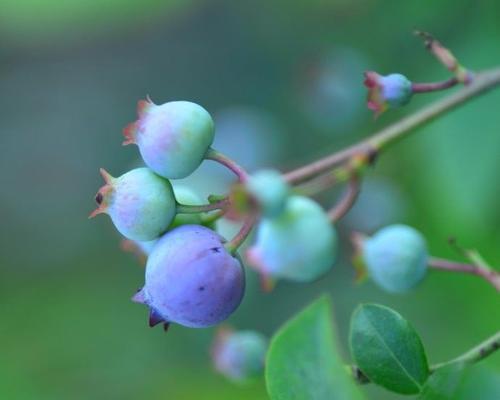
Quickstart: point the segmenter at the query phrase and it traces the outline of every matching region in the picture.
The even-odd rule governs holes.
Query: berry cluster
[[[264,289],[270,290],[279,279],[300,282],[311,282],[326,274],[334,264],[337,256],[337,234],[334,225],[339,213],[328,213],[311,198],[300,194],[301,186],[292,186],[286,176],[274,170],[262,170],[250,175],[233,161],[211,148],[214,135],[214,124],[208,112],[199,105],[185,101],[168,103],[158,106],[148,100],[139,102],[139,119],[125,128],[126,143],[137,143],[146,167],[134,169],[115,179],[102,168],[101,173],[106,183],[96,194],[97,209],[90,216],[107,213],[120,233],[128,239],[128,246],[137,249],[147,258],[144,287],[135,294],[132,300],[150,307],[149,325],[177,323],[187,327],[201,328],[216,325],[228,318],[240,304],[245,290],[245,271],[237,251],[256,224],[256,242],[244,253],[246,263],[260,274]],[[408,226],[394,225],[381,230],[372,237],[354,241],[362,267],[381,288],[390,292],[403,292],[412,288],[424,278],[429,260],[426,242],[420,233]],[[196,170],[204,159],[215,160],[232,170],[240,178],[227,196],[209,196],[209,204],[202,204],[202,200],[190,188],[171,184],[171,180],[185,177]],[[243,223],[240,232],[229,241],[216,232],[214,221],[223,216]]]
[[[310,282],[324,275],[334,264],[337,251],[337,234],[327,214],[320,205],[308,197],[297,195],[278,171],[264,170],[251,175],[231,160],[210,148],[214,138],[214,124],[210,115],[204,108],[191,102],[179,101],[156,105],[149,99],[138,103],[138,120],[124,128],[125,144],[133,143],[137,145],[146,167],[134,169],[117,178],[100,169],[106,184],[96,194],[97,209],[90,216],[107,213],[117,229],[127,240],[127,247],[137,249],[146,257],[145,284],[133,297],[133,301],[147,305],[150,310],[149,326],[163,323],[166,329],[171,322],[197,328],[213,326],[228,318],[240,304],[245,291],[245,273],[237,251],[257,221],[257,241],[246,253],[246,262],[260,273],[264,287],[269,290],[278,278],[301,282]],[[183,178],[195,171],[204,159],[212,159],[233,170],[239,179],[228,196],[211,196],[207,205],[189,188],[171,184],[171,180]],[[242,221],[242,230],[228,242],[214,229],[214,221],[221,216]]]
[[[138,120],[124,128],[125,144],[136,144],[146,167],[134,169],[116,178],[101,168],[105,184],[94,197],[99,207],[90,215],[108,214],[116,228],[125,238],[126,248],[134,250],[146,258],[145,284],[131,299],[150,308],[149,325],[163,324],[166,330],[171,322],[192,328],[211,327],[224,321],[240,306],[245,290],[245,264],[259,272],[264,289],[270,290],[278,280],[306,283],[320,278],[330,270],[337,259],[338,239],[335,224],[355,204],[363,174],[385,147],[409,130],[408,123],[377,134],[361,143],[285,174],[275,170],[263,170],[250,174],[233,160],[212,148],[216,128],[210,114],[202,107],[192,102],[178,101],[157,105],[148,99],[138,103]],[[370,237],[354,233],[355,256],[352,263],[365,275],[369,275],[377,286],[389,292],[398,293],[410,290],[423,280],[429,267],[443,270],[464,272],[482,277],[500,291],[500,276],[475,251],[461,250],[472,264],[466,264],[430,257],[425,237],[413,228],[403,225],[393,225],[382,229]],[[457,62],[448,50],[432,39],[428,46],[435,55],[455,75],[447,81],[434,83],[413,83],[401,74],[380,75],[372,71],[365,74],[365,84],[368,88],[368,106],[377,116],[389,108],[406,105],[414,94],[446,89],[460,83],[469,84],[473,76]],[[218,371],[235,381],[247,381],[262,372],[268,344],[265,337],[254,331],[234,331],[224,328],[217,336],[213,350],[213,362]],[[226,195],[210,195],[206,204],[191,188],[178,185],[175,180],[185,178],[194,172],[204,160],[212,160],[231,170],[238,178]],[[346,192],[330,210],[325,210],[311,197],[344,181],[348,183]],[[241,223],[240,231],[228,241],[220,235],[215,222],[222,217]],[[241,256],[237,252],[255,226],[256,240]],[[424,112],[412,120],[413,127],[425,122],[432,113]]]
[[[190,214],[190,206],[195,209],[200,200],[196,194],[186,187],[173,188],[169,180],[186,177],[198,168],[209,149],[214,137],[214,124],[208,112],[198,105],[190,102],[171,102],[158,106],[148,100],[139,102],[138,109],[139,119],[125,128],[125,144],[136,143],[147,167],[134,169],[115,179],[101,169],[106,184],[96,194],[97,209],[91,214],[107,213],[120,233],[135,244],[147,257],[145,285],[132,299],[150,307],[150,327],[163,322],[166,328],[171,321],[189,327],[205,327],[215,325],[228,317],[240,304],[245,289],[245,276],[240,260],[226,249],[223,238],[207,226],[201,213]]]

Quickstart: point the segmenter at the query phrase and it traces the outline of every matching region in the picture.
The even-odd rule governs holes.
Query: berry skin
[[[274,170],[261,170],[250,176],[246,186],[249,193],[253,196],[260,207],[262,214],[266,217],[274,217],[280,214],[284,209],[289,193],[289,187],[279,172]]]
[[[150,241],[135,241],[124,239],[122,242],[122,250],[129,252],[134,253],[142,264],[145,264],[147,259],[158,239]],[[189,224],[202,225],[212,229],[215,225],[213,221],[207,222],[203,221],[202,214],[198,213],[194,214],[177,214],[171,224],[169,225],[168,230],[171,230],[179,226]],[[192,189],[186,186],[176,184],[173,190],[177,202],[186,205],[198,205],[203,204],[201,197],[196,194]]]
[[[363,258],[370,275],[374,282],[379,286],[389,292],[401,293],[407,291],[415,286],[424,278],[427,268],[428,253],[425,239],[418,231],[411,227],[404,225],[391,225],[380,230],[373,236],[365,240],[363,244]]]
[[[168,179],[176,179],[185,178],[197,169],[214,139],[214,123],[209,113],[202,107],[194,103],[186,101],[180,101],[168,102],[157,106],[148,99],[139,101],[138,108],[139,117],[137,121],[128,125],[124,130],[124,135],[126,139],[123,144],[135,143],[138,147],[142,157],[147,166],[160,175]]]
[[[120,233],[129,239],[139,241],[149,241],[157,238],[166,230],[176,215],[176,203],[170,182],[156,174],[148,168],[136,168],[117,178],[113,177],[102,168],[101,173],[106,183],[97,193],[96,200],[98,207],[89,217],[102,213],[107,213],[111,218],[115,226]]]
[[[167,232],[156,244],[147,261],[144,287],[133,297],[134,301],[145,304],[150,307],[150,327],[162,322],[167,325],[172,322],[188,327],[199,328],[213,326],[228,318],[240,304],[245,290],[245,276],[240,260],[228,253],[223,244],[224,239],[215,232],[205,227],[197,225],[184,225]]]
[[[268,346],[268,341],[266,337],[259,333],[254,331],[234,331],[228,328],[223,328],[218,331],[212,351],[212,360],[216,370],[231,380],[240,383],[244,383],[256,378],[262,374],[264,368],[265,358]]]
[[[274,279],[281,278],[299,282],[311,282],[324,274],[332,267],[335,260],[337,248],[337,237],[336,232],[323,209],[315,202],[307,197],[299,196],[291,196],[287,202],[284,212],[276,218],[262,220],[257,229],[257,241],[247,252],[247,261],[259,271],[265,288],[269,289]]]
[[[374,71],[365,72],[365,86],[369,89],[368,98],[368,108],[375,112],[375,115],[379,115],[390,107],[394,108],[402,106],[408,103],[411,99],[413,93],[412,86],[412,82],[407,79],[404,75],[396,73],[385,76],[380,75]]]

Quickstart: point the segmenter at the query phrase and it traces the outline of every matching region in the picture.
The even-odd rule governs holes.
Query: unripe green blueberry
[[[147,261],[144,287],[134,296],[133,300],[147,305],[150,309],[150,327],[162,322],[167,324],[171,322],[180,324],[184,326],[198,328],[213,326],[228,318],[240,304],[244,293],[245,283],[245,276],[240,260],[229,253],[224,246],[224,240],[215,232],[205,227],[197,225],[183,225],[168,232],[158,240],[149,256]]]
[[[158,239],[150,241],[135,241],[126,239],[122,241],[122,249],[128,252],[134,253],[140,261],[145,263],[147,258],[151,252]],[[169,225],[168,230],[171,230],[179,226],[188,224],[201,225],[213,229],[215,224],[214,221],[207,220],[205,221],[201,213],[190,213],[188,214],[177,214],[171,224]],[[185,205],[199,205],[203,204],[202,198],[193,190],[185,185],[175,184],[173,188],[174,193],[177,203]]]
[[[97,193],[96,200],[98,207],[91,215],[92,217],[100,213],[108,213],[118,231],[127,238],[137,241],[149,241],[158,238],[170,225],[176,213],[176,203],[171,185],[169,181],[156,174],[148,168],[136,168],[117,178],[113,177],[102,168],[101,173],[106,183]]]
[[[217,334],[212,353],[212,361],[217,371],[231,380],[240,383],[244,383],[256,378],[262,374],[264,369],[265,358],[268,346],[268,339],[263,335],[258,332],[252,331],[236,331],[226,328],[221,328]]]
[[[202,107],[194,103],[186,101],[178,101],[168,102],[157,106],[148,99],[140,101],[138,107],[139,119],[124,129],[125,144],[135,143],[138,147],[142,157],[147,166],[160,175],[169,179],[177,179],[186,177],[196,170],[204,158],[214,139],[214,123],[209,113]]]
[[[279,171],[273,170],[262,170],[255,173],[250,176],[246,185],[247,190],[254,198],[260,207],[262,214],[266,217],[274,217],[281,213],[284,209],[290,190],[288,185]]]
[[[425,239],[418,231],[411,227],[404,225],[391,225],[380,230],[372,237],[365,240],[362,246],[363,250],[363,258],[370,275],[374,282],[382,288],[390,292],[404,292],[416,286],[424,277],[426,273],[428,258],[428,252]]]
[[[337,237],[335,229],[321,206],[309,198],[301,196],[291,196],[286,203],[285,210],[277,218],[264,218],[258,226],[256,243],[248,250],[247,255],[248,262],[261,273],[264,282],[280,278],[301,282],[310,282],[325,274],[333,265],[336,257],[337,247]]]

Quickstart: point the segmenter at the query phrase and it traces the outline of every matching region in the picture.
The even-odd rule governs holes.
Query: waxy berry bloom
[[[162,322],[167,325],[172,322],[188,327],[199,328],[213,326],[228,318],[240,304],[245,290],[245,276],[240,260],[225,249],[223,238],[213,231],[205,227],[197,225],[184,225],[167,232],[155,245],[147,260],[144,287],[133,297],[134,301],[147,305],[150,309],[150,327]]]
[[[337,237],[336,232],[327,215],[320,205],[307,197],[299,196],[291,196],[287,201],[284,211],[278,216],[274,218],[264,218],[258,226],[256,243],[248,250],[247,255],[248,262],[260,273],[265,286],[271,285],[275,279],[286,279],[299,282],[311,282],[324,274],[333,266],[337,251]]]
[[[391,225],[380,230],[372,237],[365,240],[362,246],[363,258],[370,275],[373,280],[377,285],[390,292],[404,292],[412,288],[416,285],[424,278],[427,269],[428,255],[427,247],[425,239],[418,231],[411,227],[404,225]]]
[[[265,358],[268,346],[268,341],[266,337],[258,332],[252,331],[235,331],[224,327],[218,331],[212,351],[212,360],[216,370],[231,380],[237,382],[247,382],[261,375],[264,369]]]
[[[165,232],[174,219],[176,212],[176,203],[170,182],[147,168],[136,168],[117,178],[113,177],[102,168],[101,173],[106,183],[98,192],[95,198],[99,207],[89,216],[93,217],[98,214],[105,213],[109,215],[118,231],[129,239],[137,241],[149,241],[157,238]]]
[[[390,107],[393,108],[402,106],[408,103],[412,96],[412,83],[404,75],[396,73],[384,76],[372,71],[365,72],[365,79],[364,84],[369,89],[368,94],[368,108],[375,112],[376,117],[379,115]]]
[[[214,139],[214,123],[209,113],[200,105],[186,101],[175,101],[157,105],[148,100],[138,101],[138,120],[128,125],[124,130],[124,135],[126,139],[123,144],[136,144],[146,165],[158,174],[168,179],[178,179],[186,177],[196,170],[203,160]]]

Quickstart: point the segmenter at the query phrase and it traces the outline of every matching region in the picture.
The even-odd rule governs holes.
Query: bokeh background
[[[251,170],[272,166],[285,170],[350,144],[443,94],[419,96],[405,109],[391,111],[374,121],[366,106],[361,74],[366,69],[407,74],[411,79],[423,81],[447,78],[447,73],[411,34],[415,27],[432,32],[456,52],[466,65],[477,70],[500,64],[500,2],[488,1],[266,0],[243,1],[151,0],[0,0],[0,399],[18,400],[99,399],[266,399],[263,380],[246,386],[235,386],[213,372],[208,353],[214,330],[190,330],[174,325],[168,333],[147,327],[147,310],[128,299],[143,282],[143,269],[134,257],[120,250],[120,239],[106,216],[88,221],[94,194],[102,183],[97,169],[103,166],[116,176],[140,163],[136,147],[121,147],[121,128],[135,118],[135,103],[148,93],[156,103],[179,99],[197,101],[212,113],[217,123],[217,145]],[[332,294],[340,346],[345,352],[349,315],[358,303],[370,301],[393,307],[411,320],[423,337],[431,363],[452,358],[499,329],[500,303],[496,291],[478,278],[433,272],[417,290],[403,296],[389,296],[369,283],[355,286],[347,236],[354,229],[369,233],[390,222],[412,223],[425,233],[433,255],[457,257],[447,245],[447,237],[456,236],[461,244],[478,248],[491,263],[500,266],[500,181],[500,94],[497,90],[440,119],[388,151],[367,178],[359,204],[339,226],[343,239],[340,261],[326,277],[313,285],[280,284],[272,294],[261,293],[255,274],[248,270],[248,289],[243,304],[229,322],[239,329],[257,329],[270,336],[284,321],[324,291]],[[500,399],[500,357],[495,355],[473,370],[469,398]],[[222,193],[232,176],[207,163],[189,183],[204,193]],[[374,385],[365,388],[370,399],[399,399]],[[333,202],[334,192],[321,200]]]

